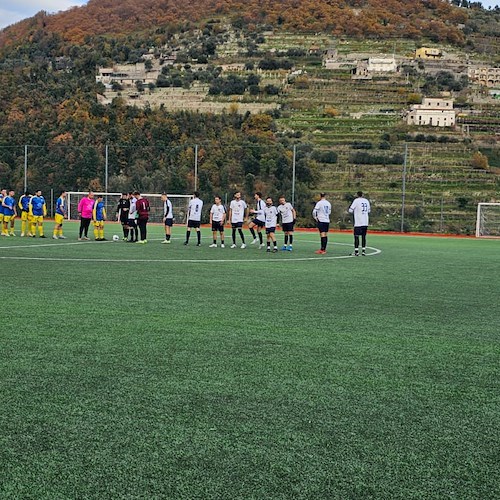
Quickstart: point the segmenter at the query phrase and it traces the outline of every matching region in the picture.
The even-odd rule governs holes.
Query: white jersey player
[[[188,245],[191,232],[191,229],[194,228],[197,234],[197,246],[201,246],[201,234],[200,230],[203,204],[203,201],[199,197],[199,192],[195,191],[193,194],[193,198],[190,200],[188,208],[188,219],[187,224],[186,239],[183,245]]]
[[[362,256],[366,256],[366,236],[369,223],[369,214],[371,210],[370,202],[364,197],[362,191],[357,192],[357,198],[352,203],[348,210],[352,214],[354,215],[354,256],[359,256],[359,238],[361,235],[362,243]]]
[[[172,202],[168,198],[167,193],[162,193],[161,197],[163,204],[163,217],[165,232],[165,239],[162,243],[170,244],[171,238],[171,229],[173,225],[173,220],[174,218]]]
[[[231,201],[229,209],[229,219],[231,223],[232,231],[232,243],[231,248],[236,248],[236,233],[238,230],[242,243],[240,247],[244,249],[246,247],[244,235],[242,229],[244,221],[247,211],[247,205],[245,201],[241,199],[241,192],[238,191],[234,193],[234,199]]]
[[[209,246],[212,248],[217,248],[217,233],[221,234],[220,235],[221,243],[221,248],[224,248],[224,225],[226,217],[226,210],[223,204],[220,196],[215,196],[214,203],[211,208],[210,213],[210,223],[212,228],[213,238],[213,243]]]
[[[131,192],[130,197],[130,207],[128,213],[128,220],[127,224],[129,231],[129,238],[128,242],[138,242],[138,234],[137,219],[138,215],[136,205],[137,199]]]
[[[328,241],[328,235],[330,220],[331,208],[331,204],[326,198],[326,193],[322,192],[320,195],[320,200],[316,204],[313,210],[313,217],[317,223],[317,226],[320,234],[321,244],[321,248],[314,253],[321,254],[325,254]]]
[[[273,243],[273,247],[272,252],[275,253],[277,252],[277,244],[275,234],[277,223],[278,212],[277,208],[273,204],[273,200],[269,196],[266,200],[266,205],[264,209],[265,223],[265,227],[267,239],[267,252],[271,252],[271,242]]]
[[[265,219],[264,210],[266,205],[262,199],[262,192],[254,192],[254,198],[256,202],[256,208],[251,210],[251,213],[255,215],[254,219],[250,222],[249,227],[253,240],[252,240],[251,244],[255,244],[259,241],[260,245],[259,248],[263,248],[263,241],[262,230],[265,226]],[[255,232],[254,227],[257,227],[257,231],[259,240],[257,240]]]
[[[281,221],[282,229],[284,233],[284,244],[281,250],[286,251],[293,251],[293,239],[294,225],[296,217],[296,212],[291,203],[287,202],[285,196],[281,195],[279,199],[279,204],[277,208],[278,212],[281,217]]]

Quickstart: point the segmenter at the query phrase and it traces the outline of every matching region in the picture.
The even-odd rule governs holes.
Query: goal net
[[[189,195],[168,194],[168,198],[172,203],[174,218],[174,223],[179,224],[183,224],[187,222],[187,214],[189,201],[193,197]],[[140,195],[149,200],[151,210],[149,216],[149,222],[163,222],[163,204],[160,194],[145,194]],[[99,195],[103,196],[108,217],[108,220],[116,220],[116,209],[122,193],[116,193],[94,192],[95,198]],[[67,191],[67,203],[68,211],[67,215],[69,220],[75,220],[79,218],[77,206],[82,198],[88,195],[88,192],[83,192]]]
[[[500,238],[500,203],[479,203],[477,209],[476,232],[476,237],[489,237]]]

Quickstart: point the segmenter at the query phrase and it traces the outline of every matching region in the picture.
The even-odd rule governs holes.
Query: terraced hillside
[[[415,230],[472,233],[474,228],[476,204],[481,201],[498,201],[500,197],[499,168],[472,168],[472,157],[478,149],[477,143],[490,143],[494,149],[498,147],[494,134],[500,132],[500,105],[491,102],[483,107],[489,111],[480,117],[465,116],[459,121],[470,126],[442,129],[423,127],[410,127],[404,124],[403,115],[408,106],[408,96],[416,87],[402,75],[390,79],[352,80],[350,74],[311,67],[300,83],[288,85],[286,89],[287,102],[283,115],[278,121],[281,130],[313,144],[319,149],[335,151],[337,163],[322,164],[320,187],[334,195],[337,219],[341,227],[349,221],[342,211],[353,193],[359,189],[364,190],[374,202],[374,225],[381,229],[401,229],[403,167],[406,156],[405,199],[405,230]],[[421,134],[427,142],[407,142],[407,138]]]

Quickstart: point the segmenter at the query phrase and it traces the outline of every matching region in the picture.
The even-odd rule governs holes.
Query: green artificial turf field
[[[182,246],[183,228],[175,228],[172,245],[161,245],[161,226],[151,227],[147,246],[117,242],[76,242],[77,225],[65,224],[67,240],[4,238],[0,239],[0,264],[3,276],[0,342],[0,498],[201,498],[310,499],[325,498],[499,499],[500,329],[499,313],[500,241],[465,239],[368,235],[369,257],[350,257],[352,235],[331,233],[328,255],[315,256],[319,240],[317,233],[297,233],[293,253],[267,254],[251,245],[246,249],[209,249],[209,232],[204,230],[203,247]],[[107,225],[107,237],[119,232],[118,225]],[[48,237],[53,224],[46,223]]]

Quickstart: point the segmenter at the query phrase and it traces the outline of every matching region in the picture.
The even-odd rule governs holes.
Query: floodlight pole
[[[293,148],[293,152],[292,173],[292,189],[291,202],[292,206],[295,206],[295,186],[296,166],[296,145],[294,145]]]
[[[408,146],[406,142],[405,144],[405,149],[403,166],[402,189],[402,198],[401,221],[401,227],[400,232],[404,232],[404,226],[405,208],[406,186],[407,161],[408,150]]]

